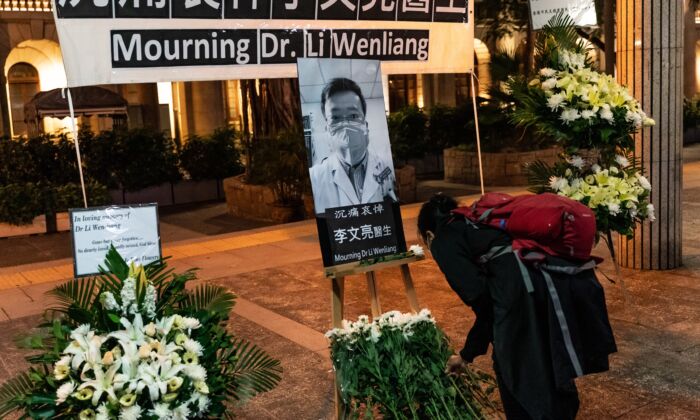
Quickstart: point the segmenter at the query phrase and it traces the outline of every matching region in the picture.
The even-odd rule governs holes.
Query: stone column
[[[691,0],[683,0],[684,6],[684,17],[685,21],[684,40],[684,95],[688,98],[693,98],[698,91],[698,86],[696,62],[696,45],[698,38],[698,33],[696,28],[694,8],[689,4]]]
[[[683,0],[617,0],[617,72],[619,81],[630,88],[631,92],[641,103],[646,113],[656,120],[656,126],[645,129],[636,136],[636,157],[641,160],[645,173],[653,186],[651,198],[656,208],[656,223],[645,223],[636,230],[630,242],[623,239],[618,240],[619,259],[622,266],[639,269],[671,269],[681,265],[682,251],[681,195],[682,191],[682,110],[683,88]]]

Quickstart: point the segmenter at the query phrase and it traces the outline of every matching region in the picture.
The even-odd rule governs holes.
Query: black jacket
[[[510,253],[494,258],[482,265],[477,262],[480,257],[496,246],[508,246],[511,241],[505,232],[487,227],[476,227],[459,217],[446,219],[438,228],[431,246],[431,252],[451,287],[476,314],[476,320],[460,353],[464,360],[470,362],[475,356],[485,354],[490,342],[494,348],[493,355],[495,366],[505,386],[534,419],[558,419],[569,418],[570,409],[557,396],[557,391],[573,387],[572,379],[577,376],[571,354],[567,347],[544,276],[536,267],[528,267],[534,289],[532,293],[527,292],[515,255]],[[570,275],[551,272],[551,278],[570,330],[571,344],[583,374],[605,371],[608,367],[608,355],[617,350],[608,318],[603,289],[591,269],[576,275]],[[548,256],[546,263],[553,266],[573,266],[570,262]]]

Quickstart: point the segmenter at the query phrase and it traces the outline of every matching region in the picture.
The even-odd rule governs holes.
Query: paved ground
[[[234,217],[228,214],[225,202],[213,202],[200,204],[172,206],[159,209],[160,227],[163,243],[171,243],[185,240],[248,230],[272,225],[270,223],[253,221]],[[0,238],[0,251],[7,249],[14,252],[0,252],[0,267],[5,267],[70,258],[72,256],[69,232],[60,232],[49,235],[44,234],[6,238]],[[478,192],[478,187],[449,183],[437,180],[426,180],[419,182],[417,191],[418,201],[425,201],[433,194],[438,191],[455,196],[462,196]]]
[[[237,411],[243,419],[319,419],[332,418],[332,380],[323,334],[330,323],[328,282],[324,279],[314,222],[302,222],[292,224],[175,242],[165,241],[164,254],[174,256],[173,263],[178,269],[201,267],[200,279],[232,288],[240,297],[230,326],[236,333],[258,343],[281,361],[285,370],[283,380],[278,388],[257,398]],[[578,380],[582,404],[579,419],[700,419],[700,210],[700,161],[685,165],[684,230],[684,267],[666,272],[648,272],[622,271],[631,299],[626,304],[619,286],[603,281],[619,352],[612,357],[612,371]],[[70,274],[70,260],[63,259],[40,264],[0,268],[0,371],[0,381],[25,367],[22,353],[13,347],[11,337],[35,325],[42,310],[50,304],[42,293]],[[473,320],[471,314],[452,293],[431,259],[411,265],[421,306],[430,308],[450,337],[459,344]],[[379,291],[383,310],[407,308],[398,271],[389,270],[378,275]],[[352,318],[369,311],[365,279],[357,277],[346,282],[346,317]],[[408,244],[416,242],[414,226],[418,205],[408,205],[402,209]],[[477,359],[477,366],[490,369],[489,357]],[[614,270],[608,262],[600,268],[611,276]],[[0,243],[0,253],[12,251]],[[598,254],[605,256],[607,251],[599,247]],[[700,147],[689,152],[700,155]]]

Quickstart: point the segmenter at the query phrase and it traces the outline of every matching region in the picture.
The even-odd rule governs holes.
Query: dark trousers
[[[504,410],[507,420],[534,420],[512,394],[504,383],[497,370],[496,378]],[[571,386],[556,392],[556,398],[562,404],[558,408],[562,417],[546,420],[562,420],[575,419],[579,406],[579,400],[575,384],[572,380]]]

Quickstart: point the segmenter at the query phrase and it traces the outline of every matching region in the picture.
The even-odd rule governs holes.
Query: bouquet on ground
[[[34,365],[29,371],[11,380],[0,388],[0,417],[14,411],[23,411],[28,418],[75,419],[156,419],[181,420],[197,418],[231,418],[225,404],[244,400],[274,387],[280,379],[281,369],[278,362],[244,340],[232,336],[225,328],[235,296],[221,287],[201,285],[189,292],[184,285],[195,278],[192,270],[177,276],[161,262],[146,266],[128,265],[113,247],[106,258],[107,271],[101,277],[77,279],[60,286],[49,292],[60,301],[60,306],[51,311],[52,319],[38,334],[27,339],[26,344],[42,352],[27,358]]]
[[[566,18],[554,19],[539,35],[537,41],[537,62],[540,67],[536,76],[529,80],[523,77],[512,77],[508,84],[517,104],[513,117],[514,121],[524,127],[532,127],[540,133],[555,139],[570,153],[574,153],[579,149],[621,148],[626,149],[634,147],[633,134],[643,127],[654,125],[654,120],[648,118],[638,102],[630,93],[628,89],[617,82],[614,77],[594,70],[587,54],[589,50],[580,39],[572,22]]]
[[[595,212],[598,232],[606,235],[607,246],[612,246],[610,233],[614,231],[627,236],[632,235],[636,224],[645,220],[654,221],[654,208],[650,201],[651,186],[634,157],[634,134],[644,127],[654,125],[654,121],[645,114],[637,100],[611,76],[594,70],[588,56],[588,49],[578,35],[573,20],[561,14],[556,16],[537,34],[535,59],[538,71],[534,78],[514,77],[508,82],[516,102],[513,120],[521,126],[533,128],[542,135],[555,139],[564,148],[559,161],[552,166],[540,161],[529,164],[527,170],[532,193],[553,192],[576,200],[588,206]]]
[[[331,330],[325,335],[330,339],[331,356],[340,394],[349,412],[344,413],[352,418],[380,416],[384,418],[403,419],[481,419],[495,410],[489,394],[494,387],[493,379],[484,374],[478,374],[467,368],[460,377],[451,377],[444,372],[446,361],[452,353],[447,338],[438,327],[429,311],[424,309],[418,314],[403,314],[397,311],[388,312],[371,322],[367,316],[362,316],[355,322],[343,321],[343,327]]]
[[[654,206],[650,202],[651,185],[638,168],[630,163],[630,159],[621,155],[617,155],[614,163],[605,168],[596,163],[591,163],[579,156],[575,155],[551,167],[531,168],[531,173],[539,171],[548,177],[547,182],[535,181],[543,186],[534,190],[538,192],[553,192],[580,202],[588,206],[595,212],[598,232],[615,231],[623,235],[632,236],[635,225],[646,220],[653,222],[655,218]],[[543,165],[537,162],[534,166]]]

